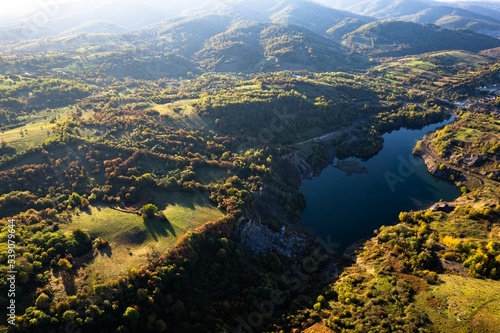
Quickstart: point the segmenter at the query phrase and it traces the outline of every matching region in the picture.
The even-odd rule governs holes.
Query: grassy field
[[[421,83],[422,87],[428,90],[433,91],[441,87],[454,84],[467,76],[479,75],[480,67],[487,63],[486,58],[464,51],[444,51],[440,52],[429,53],[424,56],[409,56],[400,58],[375,67],[375,71],[385,73],[384,78],[390,82],[404,82],[409,79]],[[456,65],[453,69],[444,66]]]
[[[416,296],[417,306],[427,313],[433,324],[435,331],[440,332],[479,332],[499,332],[500,324],[500,281],[481,279],[458,275],[442,274],[440,278],[442,283],[431,286],[425,291]],[[498,217],[490,213],[480,218],[469,213],[469,207],[479,210],[498,206],[498,182],[482,177],[481,183],[475,182],[474,186],[467,184],[472,190],[472,195],[465,195],[456,201],[460,203],[454,211],[439,218],[430,223],[430,227],[441,235],[449,235],[457,239],[478,244],[484,244],[491,241],[500,241],[500,227],[498,223]],[[469,173],[475,172],[476,177],[470,177],[469,183],[477,179],[480,174],[496,168],[496,158],[486,152],[491,151],[498,142],[497,134],[499,129],[497,120],[491,115],[463,113],[457,121],[436,132],[433,137],[433,144],[453,156],[466,153],[485,156],[485,163],[480,166],[468,167]],[[466,274],[467,268],[462,271]]]
[[[49,138],[56,136],[52,131],[56,124],[50,122],[55,116],[58,122],[65,119],[72,108],[70,107],[63,108],[40,112],[22,120],[26,121],[25,125],[12,129],[6,131],[0,132],[0,141],[4,141],[19,150],[25,150],[29,148],[37,146],[45,142]]]
[[[481,134],[481,132],[475,129],[469,128],[463,128],[456,134],[456,138],[461,141],[468,142],[473,142],[479,138]]]
[[[181,100],[170,103],[162,104],[152,104],[150,107],[154,110],[158,111],[160,114],[168,116],[176,121],[175,123],[177,127],[182,128],[204,128],[213,129],[213,126],[205,121],[203,118],[201,118],[193,107],[193,103],[197,101],[197,99],[184,99],[186,100]]]
[[[417,307],[427,312],[437,332],[452,332],[456,333],[475,332],[497,332],[500,325],[500,282],[491,280],[483,280],[466,277],[445,274],[440,276],[444,283],[431,287],[431,289],[417,295]]]
[[[194,195],[191,193],[175,192],[173,193],[157,194],[154,201],[159,202],[158,207],[160,207],[172,225],[184,230],[194,229],[207,221],[214,220],[222,216],[222,212],[211,204],[208,199],[203,194]],[[181,234],[177,234],[177,236],[181,236]]]
[[[160,206],[168,220],[168,222],[155,218],[145,221],[138,214],[119,211],[105,206],[92,206],[90,210],[74,215],[70,224],[63,225],[62,230],[69,231],[78,228],[88,231],[94,237],[100,237],[109,241],[110,247],[101,251],[87,267],[86,272],[89,276],[91,281],[102,282],[124,274],[131,268],[145,265],[152,256],[164,253],[176,244],[178,238],[188,231],[193,230],[206,222],[222,217],[221,211],[211,205],[204,196],[181,193],[174,193],[155,197],[155,202],[163,202],[164,204]]]
[[[184,99],[186,100],[181,100],[170,103],[162,104],[152,104],[152,108],[158,112],[163,115],[167,115],[175,119],[179,119],[183,116],[188,116],[192,114],[193,110],[192,103],[196,101],[196,99]]]

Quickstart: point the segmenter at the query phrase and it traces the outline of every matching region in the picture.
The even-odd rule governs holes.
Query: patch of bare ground
[[[303,331],[303,333],[332,333],[335,331],[322,324],[318,323],[314,325]]]

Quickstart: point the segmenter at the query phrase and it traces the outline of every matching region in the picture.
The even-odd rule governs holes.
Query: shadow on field
[[[64,271],[57,269],[58,270],[54,270],[54,276],[59,277],[61,278],[65,291],[68,296],[76,295],[77,291],[77,288],[75,283],[75,279],[74,275],[70,272]]]
[[[146,219],[143,223],[155,241],[158,241],[158,237],[168,237],[170,233],[172,236],[177,237],[176,232],[172,225],[168,220],[155,217],[155,218]]]
[[[108,246],[104,248],[98,250],[100,255],[110,257],[112,256],[112,251],[111,246]]]

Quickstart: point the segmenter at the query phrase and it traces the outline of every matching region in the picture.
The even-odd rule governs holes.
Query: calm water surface
[[[383,135],[384,141],[383,149],[375,156],[366,161],[354,158],[349,158],[341,161],[341,165],[349,165],[341,168],[332,165],[323,170],[318,177],[303,182],[302,190],[307,202],[306,208],[303,214],[303,220],[319,237],[339,244],[341,250],[358,240],[372,235],[374,230],[382,226],[396,223],[400,211],[405,211],[425,209],[441,199],[446,201],[453,200],[460,195],[459,189],[451,183],[434,177],[428,172],[422,159],[412,156],[411,152],[416,142],[426,134],[452,121],[452,119],[440,123],[427,126],[419,130],[402,129]],[[333,164],[337,165],[339,160],[335,159]]]

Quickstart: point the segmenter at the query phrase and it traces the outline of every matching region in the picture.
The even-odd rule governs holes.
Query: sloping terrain
[[[232,0],[214,1],[188,0],[178,4],[156,0],[143,7],[138,1],[91,0],[71,9],[61,6],[61,15],[30,37],[10,35],[0,50],[0,242],[15,240],[15,261],[11,245],[0,247],[0,270],[16,269],[16,313],[0,317],[0,333],[93,332],[97,333],[272,332],[388,332],[423,333],[446,332],[497,333],[500,285],[500,143],[500,96],[500,46],[500,40],[472,32],[410,22],[381,21],[303,1]],[[384,134],[404,127],[416,128],[450,119],[453,112],[455,121],[418,142],[413,153],[422,156],[432,174],[455,183],[463,195],[454,202],[439,202],[424,211],[401,212],[399,218],[371,218],[377,225],[373,238],[353,244],[342,254],[326,235],[315,235],[301,222],[306,203],[301,191],[303,180],[321,173],[336,157],[368,159],[384,147]],[[384,10],[395,15],[423,13],[431,1],[362,1],[334,1],[382,16]],[[13,278],[0,275],[0,307],[8,309]],[[363,169],[349,159],[335,164],[346,172]],[[370,209],[361,199],[352,209]],[[400,155],[399,175],[408,174]],[[435,20],[448,12],[436,12]]]
[[[469,29],[475,32],[486,34],[494,37],[498,37],[498,29],[500,22],[500,7],[497,3],[484,1],[464,2],[413,1],[411,0],[380,0],[372,1],[362,0],[348,1],[350,2],[335,0],[321,0],[323,4],[362,15],[370,16],[379,19],[385,19],[436,24],[445,28],[460,29]]]
[[[299,27],[273,24],[245,24],[234,26],[226,32],[213,37],[206,42],[204,48],[197,52],[195,56],[205,70],[226,71],[243,71],[247,72],[264,71],[280,69],[306,69],[316,71],[326,71],[341,67],[350,63],[347,52],[339,44]]]
[[[445,6],[434,6],[417,13],[400,17],[399,20],[421,23],[430,23],[438,25],[445,28],[454,29],[468,29],[475,32],[496,37],[500,37],[499,33],[500,29],[500,19],[495,19],[489,16],[477,14],[467,10]]]
[[[449,50],[456,49],[477,52],[485,49],[494,48],[500,46],[500,40],[470,31],[458,31],[441,28],[435,25],[422,25],[408,22],[388,21],[380,21],[372,23],[366,24],[355,31],[344,36],[343,44],[359,52],[366,54],[382,56],[399,56],[443,50]]]
[[[336,41],[340,41],[343,35],[354,30],[364,24],[373,21],[371,17],[358,15],[345,11],[337,10],[312,3],[304,1],[283,2],[283,7],[276,8],[270,17],[273,23],[292,24],[302,26],[319,34],[323,34],[327,33],[328,36]]]

